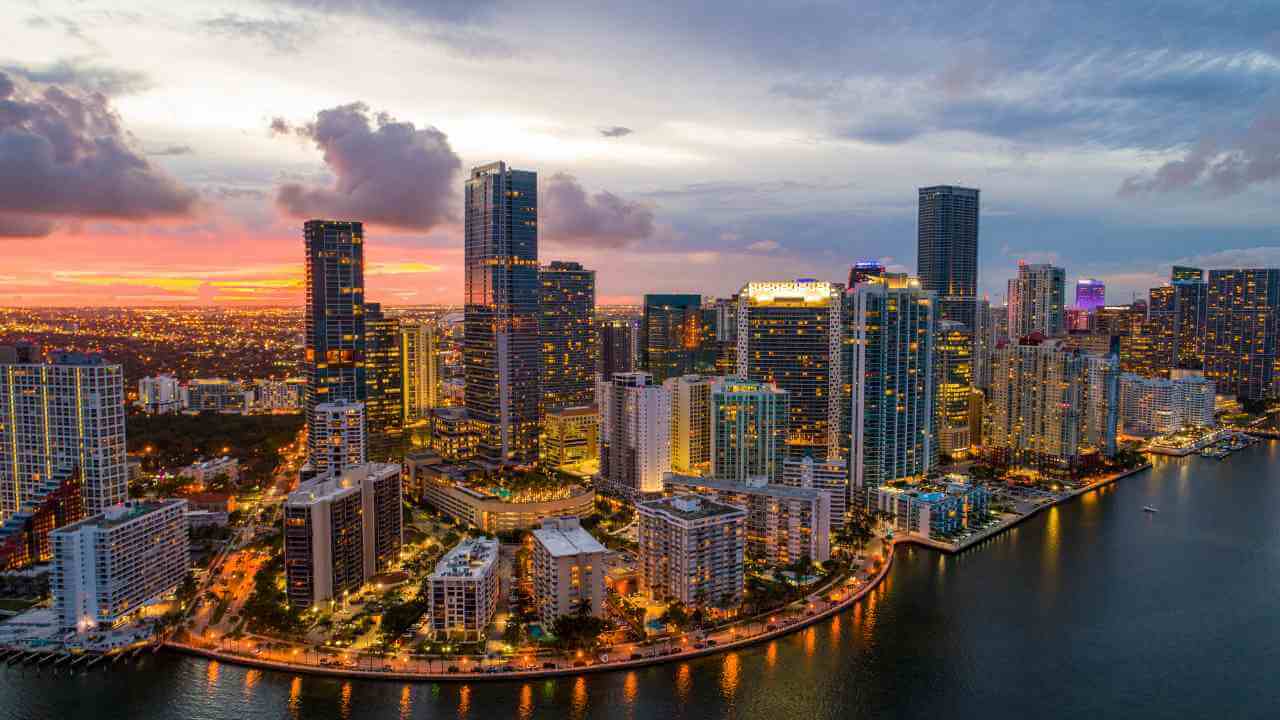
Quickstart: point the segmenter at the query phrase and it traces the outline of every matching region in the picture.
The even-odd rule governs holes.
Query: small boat
[[[1148,506],[1144,506],[1143,510],[1146,512],[1153,513],[1159,512],[1159,510],[1151,506],[1147,505]]]

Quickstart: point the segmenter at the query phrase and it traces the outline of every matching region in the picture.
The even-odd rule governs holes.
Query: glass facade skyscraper
[[[710,450],[712,475],[718,480],[743,483],[755,478],[763,478],[770,484],[780,483],[785,450],[788,409],[788,393],[769,384],[730,377],[717,382],[711,389],[710,400],[711,445]]]
[[[403,360],[399,317],[384,315],[380,303],[365,303],[366,344],[365,366],[366,384],[365,415],[367,438],[367,455],[370,460],[381,462],[400,459],[393,457],[403,435]]]
[[[699,372],[700,354],[704,349],[704,318],[701,308],[701,296],[696,294],[646,294],[644,298],[643,317],[641,327],[641,363],[659,385],[669,378]]]
[[[598,361],[597,371],[603,380],[609,380],[614,373],[635,371],[639,353],[640,333],[638,320],[631,318],[610,318],[600,322],[597,328]]]
[[[592,323],[595,304],[595,271],[584,269],[579,263],[556,261],[540,269],[541,338],[543,359],[542,392],[544,412],[565,408],[592,405],[594,398],[596,339]]]
[[[1105,305],[1106,295],[1104,281],[1086,278],[1078,280],[1076,285],[1074,306],[1079,309],[1092,312]]]
[[[363,223],[349,221],[309,220],[303,225],[306,254],[305,281],[306,289],[304,374],[307,382],[304,401],[308,430],[308,458],[316,452],[315,409],[318,404],[343,400],[363,403],[367,393],[365,362],[366,339],[363,270]]]
[[[539,336],[538,222],[537,177],[536,172],[510,169],[501,161],[473,168],[465,186],[464,212],[465,258],[464,352],[465,408],[481,434],[478,456],[495,463],[525,462],[537,459],[542,351]]]
[[[1243,400],[1259,401],[1269,397],[1273,389],[1277,350],[1277,336],[1280,326],[1280,269],[1210,270],[1207,293],[1208,303],[1204,374],[1217,382],[1219,393],[1236,395]]]
[[[945,185],[920,188],[918,194],[918,267],[919,281],[923,289],[934,293],[937,299],[938,319],[959,322],[973,329],[977,284],[980,190]]]

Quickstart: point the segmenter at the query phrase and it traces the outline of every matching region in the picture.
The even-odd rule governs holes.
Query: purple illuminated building
[[[1105,285],[1101,280],[1091,279],[1079,279],[1076,285],[1075,296],[1075,307],[1090,313],[1105,305]]]

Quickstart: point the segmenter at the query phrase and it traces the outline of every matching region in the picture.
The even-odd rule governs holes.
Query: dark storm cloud
[[[630,128],[622,126],[610,126],[612,127],[601,128],[599,131],[602,136],[609,138],[620,138],[632,134],[634,131]]]
[[[264,42],[276,51],[282,53],[290,53],[298,51],[298,44],[306,29],[302,22],[281,18],[260,18],[248,17],[232,12],[201,22],[200,26],[205,30],[217,36],[232,38],[248,38]]]
[[[336,180],[329,186],[290,182],[277,188],[276,204],[292,216],[346,218],[408,229],[425,230],[452,219],[450,208],[461,162],[450,146],[445,134],[433,127],[416,128],[413,123],[397,121],[385,113],[370,114],[368,106],[359,102],[320,111],[314,121],[295,129],[296,133],[313,141]],[[272,121],[273,132],[289,125]]]
[[[153,166],[134,146],[104,94],[53,85],[38,85],[0,71],[0,213],[6,233],[48,234],[57,219],[104,218],[136,220],[189,214],[195,208],[196,194]]]
[[[1248,129],[1232,142],[1226,143],[1210,138],[1201,139],[1179,159],[1167,162],[1150,175],[1136,175],[1125,179],[1118,191],[1120,196],[1131,196],[1150,193],[1162,193],[1192,188],[1206,189],[1225,195],[1239,193],[1254,185],[1270,182],[1280,177],[1280,114],[1269,114],[1257,118]]]
[[[114,96],[136,93],[151,88],[151,83],[147,76],[139,72],[96,65],[83,58],[61,59],[47,66],[33,67],[14,65],[0,65],[0,70],[22,79],[35,83],[75,87],[88,92]]]
[[[572,175],[559,173],[552,176],[540,194],[543,219],[543,232],[548,241],[564,245],[606,248],[621,248],[634,241],[652,236],[655,230],[654,213],[649,206],[622,198],[605,190],[590,196]]]

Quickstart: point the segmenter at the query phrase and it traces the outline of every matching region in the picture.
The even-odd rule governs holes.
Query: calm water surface
[[[1219,461],[1194,458],[1158,461],[1155,469],[1041,514],[1006,534],[954,558],[918,549],[903,550],[885,584],[862,603],[834,620],[765,646],[704,660],[637,671],[549,681],[463,685],[332,680],[253,670],[165,654],[145,660],[141,666],[73,675],[0,666],[0,718],[97,718],[247,720],[251,718],[788,718],[1107,718],[1280,718],[1280,527],[1280,442],[1270,442]],[[1144,504],[1159,507],[1159,514],[1143,513]]]

